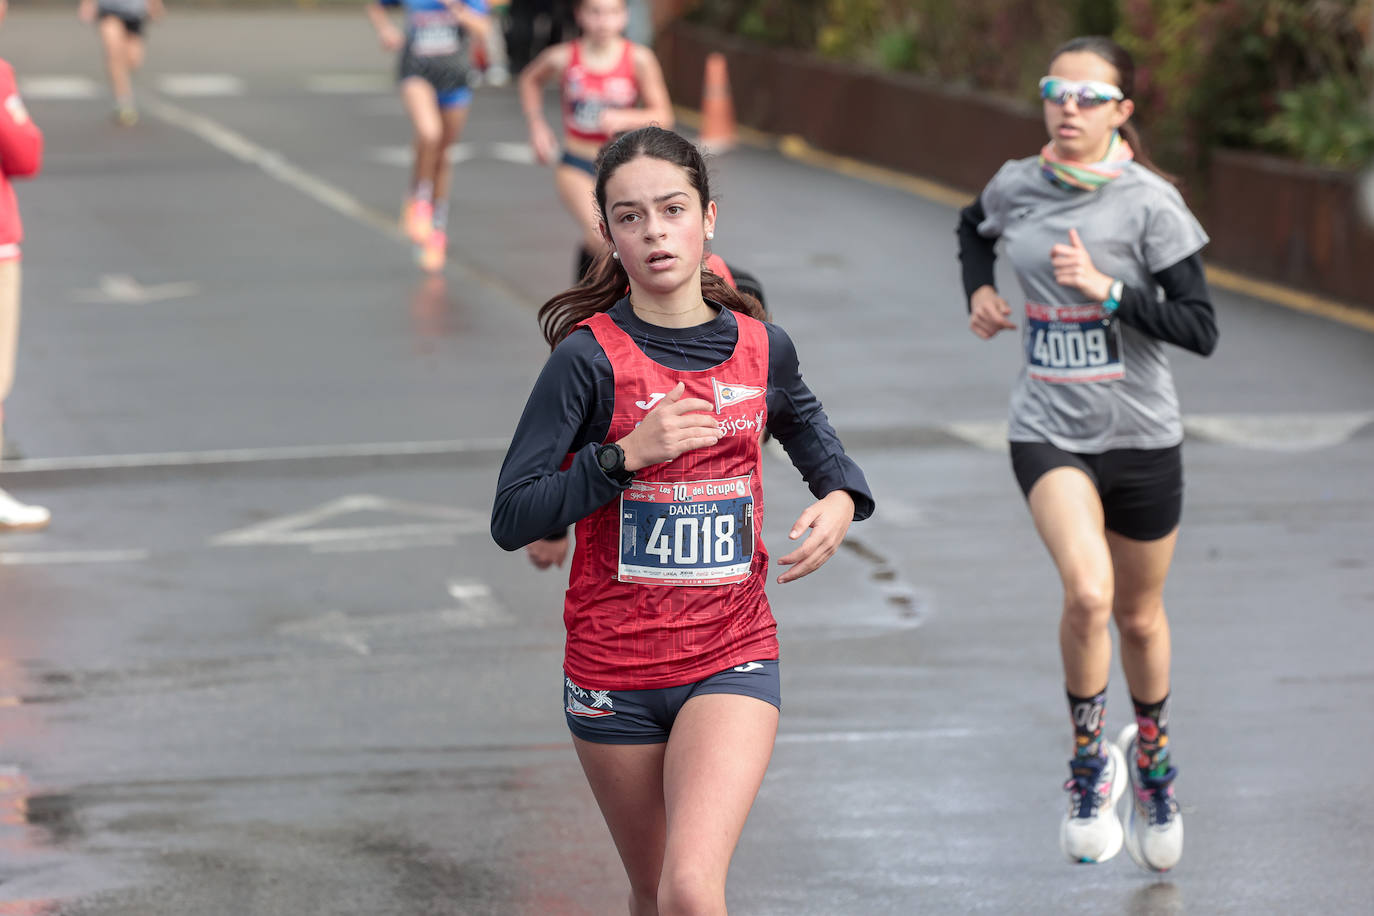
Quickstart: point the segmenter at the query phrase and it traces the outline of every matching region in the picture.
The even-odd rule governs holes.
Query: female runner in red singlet
[[[764,589],[769,558],[762,540],[761,435],[767,429],[783,444],[816,498],[790,527],[795,549],[780,559],[784,584],[813,572],[833,555],[853,521],[872,514],[873,500],[862,472],[845,453],[819,402],[803,381],[791,339],[764,319],[758,304],[703,268],[703,251],[717,220],[701,153],[674,132],[647,126],[614,140],[602,154],[595,189],[603,238],[611,250],[596,261],[584,282],[546,302],[539,316],[553,353],[534,387],[501,470],[491,528],[498,545],[512,551],[576,522],[577,537],[565,606],[564,710],[578,756],[628,874],[631,916],[665,913],[724,914],[728,866],[772,754],[780,704],[776,627]]]
[[[531,144],[538,160],[547,166],[556,160],[555,183],[564,205],[579,225],[582,234],[575,276],[581,278],[596,255],[606,250],[598,228],[599,219],[593,197],[597,154],[616,134],[649,125],[672,128],[674,117],[661,67],[653,51],[623,37],[629,19],[625,0],[578,0],[574,14],[582,37],[547,48],[523,70],[518,81],[521,101],[529,127]],[[564,133],[563,151],[559,159],[557,138],[544,116],[541,97],[543,85],[557,78],[560,84]]]

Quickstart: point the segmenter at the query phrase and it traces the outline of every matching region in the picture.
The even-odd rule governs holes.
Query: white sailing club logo
[[[726,383],[722,383],[713,377],[712,381],[714,393],[716,413],[720,413],[723,408],[764,396],[767,388]]]

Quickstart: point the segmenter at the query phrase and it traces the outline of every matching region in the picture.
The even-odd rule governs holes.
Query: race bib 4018
[[[722,585],[744,581],[750,573],[754,543],[754,499],[749,475],[734,478],[680,482],[635,482],[621,495],[618,579],[625,582],[665,585]]]
[[[1096,304],[1070,305],[1047,305],[1028,302],[1026,306],[1027,323],[1025,340],[1029,376],[1040,381],[1063,384],[1109,381],[1124,378],[1119,329],[1108,313]]]

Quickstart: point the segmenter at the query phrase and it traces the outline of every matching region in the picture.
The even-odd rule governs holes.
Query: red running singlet
[[[580,40],[572,41],[570,61],[562,76],[562,98],[564,126],[566,135],[602,146],[612,138],[598,126],[602,110],[634,107],[639,98],[639,90],[633,58],[634,46],[632,42],[623,39],[624,50],[620,59],[611,70],[603,72],[590,71],[582,60]]]
[[[627,436],[679,381],[685,384],[684,396],[710,401],[723,436],[715,446],[688,451],[674,460],[641,469],[627,491],[576,524],[576,544],[565,605],[565,671],[578,685],[593,689],[654,689],[687,684],[748,661],[778,658],[776,627],[765,593],[768,558],[761,536],[763,505],[760,471],[761,437],[767,421],[768,339],[763,323],[730,311],[738,326],[738,341],[730,358],[710,370],[675,371],[653,361],[603,312],[584,321],[608,356],[615,379],[614,406],[607,443]]]

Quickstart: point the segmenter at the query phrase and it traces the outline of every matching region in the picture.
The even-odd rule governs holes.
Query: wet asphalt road
[[[439,280],[425,281],[390,227],[405,183],[405,122],[362,14],[181,14],[154,29],[140,126],[114,128],[104,100],[71,88],[100,77],[93,38],[68,15],[14,11],[0,32],[0,52],[28,83],[29,107],[47,135],[46,174],[19,190],[27,227],[20,371],[6,414],[17,451],[0,485],[55,512],[48,532],[0,537],[0,914],[167,916],[174,914],[596,914],[624,912],[621,869],[569,746],[560,711],[561,582],[493,546],[485,528],[502,447],[544,356],[533,309],[568,279],[573,233],[545,173],[518,161],[524,126],[511,89],[479,93],[455,181],[454,261]],[[881,507],[821,573],[771,592],[783,639],[784,714],[775,758],[734,862],[729,901],[736,914],[1087,913],[1363,913],[1373,897],[1372,702],[1374,338],[1365,332],[1218,292],[1222,347],[1211,360],[1174,356],[1190,434],[1184,529],[1167,596],[1175,638],[1174,737],[1189,838],[1185,862],[1164,881],[1138,871],[1126,856],[1097,868],[1063,863],[1056,841],[1067,740],[1055,635],[1058,589],[997,443],[1018,342],[977,343],[963,326],[950,208],[746,147],[717,160],[718,251],[761,277],[839,431],[868,473]],[[769,462],[767,542],[776,549],[808,495],[785,460]],[[1119,674],[1107,712],[1113,732],[1127,720]]]

